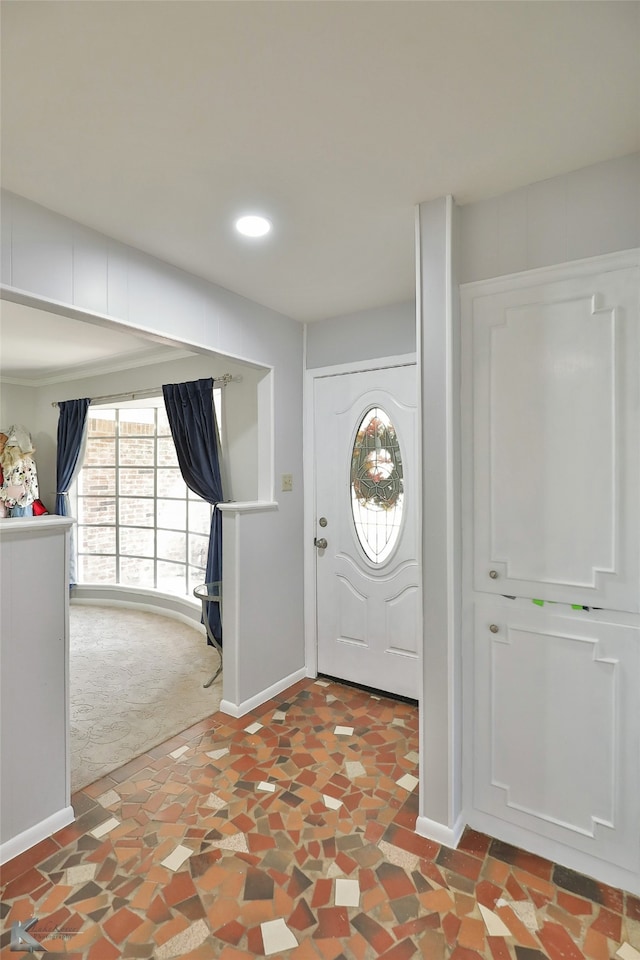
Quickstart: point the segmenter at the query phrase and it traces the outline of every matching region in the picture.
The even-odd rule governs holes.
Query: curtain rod
[[[162,387],[156,388],[149,388],[145,390],[98,397],[90,399],[90,405],[95,404],[142,399],[146,399],[162,395]],[[228,373],[213,379],[214,384],[221,384],[225,386],[233,382],[241,382],[242,376],[234,376]],[[51,405],[55,408],[59,406],[60,401],[52,401]]]

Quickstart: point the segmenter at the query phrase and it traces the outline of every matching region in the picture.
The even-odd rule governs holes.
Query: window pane
[[[115,468],[99,467],[97,468],[89,468],[81,470],[78,480],[78,492],[80,496],[84,495],[103,496],[115,496],[116,491],[115,474]]]
[[[201,501],[189,501],[188,508],[188,515],[189,519],[188,530],[196,533],[209,534],[211,523],[211,506],[205,502]]]
[[[115,498],[109,499],[98,498],[78,497],[78,519],[79,523],[90,524],[102,524],[106,523],[115,524],[116,520],[116,503]]]
[[[180,530],[184,531],[186,522],[186,502],[183,500],[157,500],[158,513],[157,526],[168,529]]]
[[[358,427],[351,458],[351,507],[357,537],[366,556],[374,563],[381,563],[390,556],[399,535],[404,501],[403,471],[401,452],[395,428],[386,412],[382,408],[374,407],[367,412]]]
[[[85,466],[100,465],[113,466],[115,462],[115,440],[109,439],[89,439],[87,440],[85,457],[83,462]]]
[[[111,409],[100,410],[98,409],[91,410],[91,407],[88,412],[87,421],[87,437],[102,436],[115,436],[116,432],[116,423],[115,410]]]
[[[157,557],[165,560],[180,561],[184,562],[186,553],[186,534],[182,532],[174,532],[163,530],[158,530],[157,535]]]
[[[170,436],[170,430],[165,406],[157,407],[157,430],[158,436]]]
[[[157,442],[157,466],[178,467],[178,462],[174,443],[171,437],[159,438]]]
[[[196,587],[202,585],[205,581],[205,571],[197,567],[189,567],[188,577],[189,575],[189,582],[188,593],[191,594]]]
[[[120,436],[153,436],[155,432],[155,412],[153,408],[144,409],[140,408],[128,409],[122,407],[119,411],[119,432]]]
[[[166,469],[160,467],[157,472],[158,482],[158,488],[157,493],[159,497],[177,497],[183,499],[185,498],[187,489],[179,469],[175,468]]]
[[[209,540],[209,536],[203,536],[195,534],[189,534],[189,563],[197,567],[201,567],[203,571],[206,569]]]
[[[120,496],[154,496],[154,483],[155,471],[152,469],[142,469],[120,468],[119,473],[119,490]]]
[[[101,554],[115,554],[116,550],[116,534],[115,527],[87,526],[78,526],[78,551],[82,553]]]
[[[184,595],[186,590],[186,565],[159,561],[157,563],[157,588],[168,593]]]
[[[124,438],[119,440],[119,465],[144,466],[153,466],[154,462],[154,451],[155,441],[152,439],[138,437],[134,438]]]
[[[100,556],[92,556],[80,555],[78,558],[78,581],[81,583],[116,583],[116,560],[114,557]]]
[[[149,559],[127,558],[125,557],[120,559],[120,575],[119,582],[124,585],[145,587],[146,588],[154,588],[154,561]]]
[[[149,557],[154,558],[155,535],[153,530],[127,527],[120,527],[120,554],[126,556]]]
[[[154,527],[154,501],[151,499],[147,500],[143,499],[119,497],[119,523],[123,525]]]

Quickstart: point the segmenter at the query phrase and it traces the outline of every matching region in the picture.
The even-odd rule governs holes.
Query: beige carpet
[[[219,663],[217,651],[207,645],[205,635],[177,620],[156,614],[115,607],[70,605],[70,703],[71,725],[71,791],[78,790],[218,710],[222,694],[222,673],[210,688],[204,689],[203,684],[215,671]]]

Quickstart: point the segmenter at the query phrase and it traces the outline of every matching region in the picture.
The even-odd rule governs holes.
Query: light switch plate
[[[286,492],[292,491],[293,485],[293,479],[292,474],[283,474],[282,476],[281,491]]]

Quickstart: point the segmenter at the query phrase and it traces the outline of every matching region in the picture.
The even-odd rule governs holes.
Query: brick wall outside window
[[[204,581],[211,514],[211,507],[186,488],[181,476],[164,409],[158,406],[134,410],[122,407],[103,412],[90,408],[86,451],[78,482],[78,582],[137,586],[190,596],[194,587]]]

